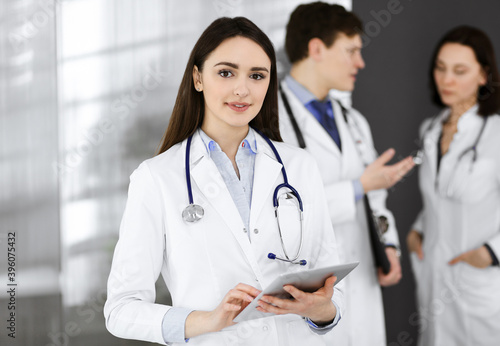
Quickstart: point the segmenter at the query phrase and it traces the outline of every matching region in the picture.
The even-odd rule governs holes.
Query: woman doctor
[[[447,33],[437,46],[432,62],[433,89],[438,103],[446,107],[437,117],[424,121],[421,130],[423,149],[422,163],[419,172],[419,181],[424,206],[407,238],[417,285],[417,294],[420,317],[420,345],[498,345],[500,338],[500,268],[497,263],[500,256],[500,135],[500,81],[491,42],[483,32],[472,27],[462,26]]]
[[[329,220],[320,175],[312,157],[305,152],[282,143],[278,129],[276,60],[272,44],[266,35],[246,18],[219,18],[204,31],[190,55],[168,128],[162,142],[159,155],[142,163],[131,176],[128,200],[121,225],[108,284],[108,297],[104,311],[108,330],[118,337],[143,340],[162,344],[188,341],[192,345],[326,345],[328,333],[339,320],[343,305],[342,291],[334,284],[337,277],[330,277],[320,289],[313,293],[305,293],[291,286],[285,286],[294,300],[265,296],[259,302],[259,312],[274,312],[274,316],[234,323],[234,319],[278,274],[330,265],[339,263],[333,230]],[[161,274],[171,294],[172,306],[155,304],[155,282]],[[293,194],[291,188],[282,188],[280,194],[279,220],[275,215],[272,195],[277,186],[287,181],[284,174],[297,193]],[[303,237],[301,241],[299,205],[294,195],[300,195],[303,206]],[[270,251],[282,259],[287,259],[285,249],[293,262],[268,259]],[[296,263],[303,259],[308,262],[304,267]],[[281,238],[278,228],[278,219],[283,233]],[[294,260],[293,255],[298,252],[300,257]]]

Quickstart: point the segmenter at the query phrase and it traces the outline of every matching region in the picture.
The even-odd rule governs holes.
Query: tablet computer
[[[271,295],[283,299],[292,298],[290,294],[283,289],[283,286],[289,284],[305,292],[314,292],[323,287],[327,278],[333,276],[337,276],[336,285],[360,263],[358,262],[344,264],[331,266],[323,268],[313,269],[281,274],[274,279],[269,286],[264,289],[233,321],[237,322],[270,316],[274,314],[270,313],[264,313],[257,310],[258,302],[263,295]]]

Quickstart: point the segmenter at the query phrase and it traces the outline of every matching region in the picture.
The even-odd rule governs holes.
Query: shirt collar
[[[470,108],[464,112],[460,118],[459,117],[458,124],[468,121],[465,119],[473,118],[477,113],[479,106],[477,103]],[[442,123],[446,122],[450,116],[451,112],[451,108],[445,108],[439,116]]]
[[[257,145],[254,130],[250,127],[247,135],[242,141],[239,146],[238,151],[242,148],[248,152],[248,153],[255,154],[257,153]],[[218,151],[219,153],[221,150],[219,144],[212,139],[200,128],[198,130],[207,152],[210,156],[212,152]]]
[[[285,78],[284,80],[289,88],[298,99],[303,105],[306,105],[313,100],[317,100],[317,98],[308,90],[301,84],[297,81],[290,75],[288,74]]]

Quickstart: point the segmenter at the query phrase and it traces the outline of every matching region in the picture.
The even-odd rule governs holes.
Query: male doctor
[[[318,161],[328,201],[328,207],[344,262],[360,261],[360,265],[346,279],[346,311],[335,330],[334,337],[339,345],[386,345],[385,326],[381,287],[397,284],[402,277],[399,259],[399,241],[393,214],[385,208],[386,189],[397,183],[414,165],[411,156],[392,165],[387,164],[396,152],[390,148],[377,158],[368,123],[362,115],[350,106],[342,105],[333,98],[331,89],[352,92],[358,71],[366,66],[360,53],[362,44],[360,35],[362,24],[358,17],[341,6],[317,2],[298,6],[291,15],[287,28],[285,48],[292,66],[290,72],[281,84],[280,125],[281,134],[284,141],[305,147]],[[387,230],[382,238],[391,267],[386,275],[380,268],[376,268],[370,242],[364,198],[365,193],[369,198],[369,205],[379,221],[385,224]]]

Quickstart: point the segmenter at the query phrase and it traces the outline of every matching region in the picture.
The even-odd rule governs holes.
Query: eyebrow
[[[235,69],[238,69],[239,67],[238,65],[230,62],[220,62],[216,64],[215,63],[214,67],[221,65],[225,65],[231,67]],[[267,68],[263,67],[253,67],[249,70],[254,71],[262,71],[269,72]]]
[[[458,63],[450,65],[453,67],[462,67],[469,68],[470,66],[464,63],[460,62]],[[436,60],[436,64],[445,64],[445,65],[447,64],[443,61],[438,59]]]

